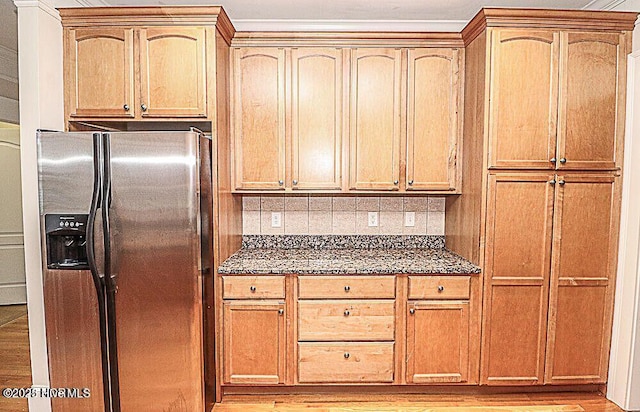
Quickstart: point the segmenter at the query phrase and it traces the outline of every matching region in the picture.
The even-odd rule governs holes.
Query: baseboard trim
[[[14,284],[0,285],[0,305],[24,304],[27,302],[26,283],[20,284]]]

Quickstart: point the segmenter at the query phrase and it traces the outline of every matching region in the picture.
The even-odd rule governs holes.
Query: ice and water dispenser
[[[59,270],[85,270],[89,268],[86,251],[86,231],[88,216],[87,214],[45,214],[45,225],[47,249],[47,268]]]

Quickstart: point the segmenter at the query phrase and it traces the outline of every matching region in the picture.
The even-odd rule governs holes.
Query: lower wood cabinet
[[[394,342],[362,343],[358,342],[318,343],[300,342],[298,350],[298,378],[300,383],[392,383],[394,378]]]
[[[407,383],[453,383],[464,382],[468,381],[469,357],[469,332],[470,328],[469,301],[419,301],[409,303],[409,314],[407,318]]]
[[[223,328],[224,340],[223,344],[224,358],[224,383],[239,384],[277,384],[284,383],[286,342],[285,303],[277,301],[227,301],[223,303],[224,313]]]
[[[329,276],[307,275],[226,275],[222,277],[223,336],[221,382],[224,387],[286,385],[290,386],[381,384],[474,384],[478,382],[480,332],[480,276],[463,274],[437,275],[337,275]]]

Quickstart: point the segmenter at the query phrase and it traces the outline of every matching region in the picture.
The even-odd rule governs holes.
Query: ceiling
[[[625,3],[639,3],[640,0],[222,0],[218,1],[204,0],[51,0],[56,7],[101,6],[168,5],[201,5],[222,4],[238,31],[255,30],[373,30],[396,31],[458,31],[483,7],[555,8],[560,9],[611,9]]]

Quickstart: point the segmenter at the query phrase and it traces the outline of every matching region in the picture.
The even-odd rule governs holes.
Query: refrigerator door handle
[[[111,168],[110,137],[109,133],[103,133],[102,137],[103,163],[102,198],[103,202],[102,207],[103,243],[104,249],[104,280],[106,284],[106,300],[108,344],[111,396],[112,408],[112,412],[120,412],[121,408],[120,403],[119,372],[117,342],[116,317],[116,294],[117,290],[116,277],[112,270],[111,228],[110,223],[111,191]]]
[[[93,187],[92,196],[89,214],[87,222],[87,240],[86,244],[87,252],[87,258],[97,295],[100,330],[101,361],[103,392],[103,400],[105,411],[111,411],[110,379],[109,370],[107,325],[106,314],[106,306],[104,290],[104,275],[99,272],[95,256],[95,220],[102,203],[102,184],[103,176],[102,139],[101,134],[96,133],[92,135],[93,141]]]

